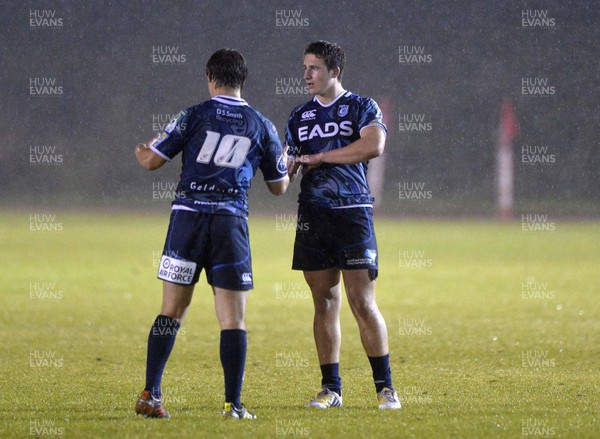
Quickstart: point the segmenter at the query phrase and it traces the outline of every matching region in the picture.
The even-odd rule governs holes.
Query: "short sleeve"
[[[367,127],[374,126],[379,128],[383,130],[384,134],[387,134],[387,128],[383,122],[383,116],[381,111],[377,104],[373,99],[367,98],[362,102],[360,106],[359,119],[359,131]]]
[[[282,148],[276,129],[270,121],[265,120],[265,127],[266,133],[265,140],[266,144],[265,153],[261,161],[260,168],[266,182],[273,182],[283,180],[287,175],[287,166],[283,159]]]
[[[185,133],[189,125],[189,118],[191,111],[190,109],[182,111],[176,115],[159,135],[149,146],[151,150],[166,160],[170,161],[180,152],[182,151],[186,141]]]

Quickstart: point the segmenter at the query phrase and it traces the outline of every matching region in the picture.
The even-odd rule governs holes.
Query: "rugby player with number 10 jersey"
[[[236,419],[257,419],[241,401],[247,346],[245,311],[249,291],[253,288],[252,266],[247,218],[248,214],[247,190],[256,171],[260,167],[270,193],[277,195],[285,193],[289,181],[286,165],[287,160],[273,124],[252,108],[240,96],[248,72],[245,60],[237,50],[221,49],[212,54],[206,65],[207,84],[211,99],[181,112],[149,144],[141,143],[135,147],[135,155],[141,166],[149,170],[156,170],[182,152],[182,171],[172,208],[166,239],[157,277],[163,281],[163,297],[161,311],[152,325],[148,338],[145,387],[136,404],[135,412],[146,417],[163,418],[171,417],[162,404],[162,376],[176,339],[177,333],[191,303],[193,293],[201,271],[205,271],[215,302],[215,310],[221,328],[219,352],[225,383],[223,416]]]
[[[248,216],[248,200],[247,191],[250,187],[250,182],[256,171],[260,167],[266,182],[283,180],[287,172],[285,164],[282,159],[281,147],[276,130],[271,122],[251,107],[242,99],[219,95],[203,103],[180,112],[169,124],[158,138],[149,145],[150,149],[169,162],[182,150],[182,172],[173,203],[173,209],[190,210],[211,213],[230,214],[243,217]]]

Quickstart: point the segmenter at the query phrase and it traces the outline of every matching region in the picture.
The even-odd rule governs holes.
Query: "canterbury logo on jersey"
[[[328,122],[322,127],[318,125],[313,126],[309,132],[309,127],[300,127],[298,130],[298,137],[300,141],[304,141],[312,139],[315,137],[323,138],[332,137],[337,135],[350,136],[353,134],[352,123],[351,121],[343,121],[340,123],[332,122]]]
[[[312,120],[316,118],[316,109],[312,109],[314,110],[309,110],[302,113],[301,120],[301,121]]]

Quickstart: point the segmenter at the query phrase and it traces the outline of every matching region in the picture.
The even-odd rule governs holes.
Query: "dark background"
[[[385,156],[386,175],[381,210],[388,215],[493,216],[495,200],[495,152],[501,102],[505,97],[513,102],[521,134],[515,142],[515,211],[584,217],[600,215],[599,57],[600,9],[595,2],[391,1],[144,1],[0,2],[1,53],[0,148],[0,198],[3,208],[92,209],[124,208],[168,210],[168,202],[153,199],[154,183],[176,183],[180,167],[177,160],[152,174],[140,168],[133,156],[134,144],[151,138],[153,114],[171,114],[209,98],[203,68],[211,52],[223,47],[237,48],[245,55],[251,73],[242,97],[275,123],[282,138],[290,110],[310,97],[300,94],[285,97],[276,93],[276,80],[302,77],[302,48],[316,38],[338,42],[346,51],[347,63],[343,80],[344,88],[391,104],[386,116],[389,132]],[[260,174],[251,192],[251,212],[294,208],[297,186],[282,200],[268,197]],[[555,157],[554,164],[522,164],[520,153],[522,145],[545,145]],[[31,97],[29,90],[30,77],[54,78],[63,89],[61,96]],[[433,128],[427,133],[399,133],[398,114],[423,114]],[[556,93],[542,98],[521,95],[522,78],[545,77]],[[175,46],[187,59],[178,65],[158,65],[152,62],[152,46]],[[399,64],[399,46],[422,46],[433,62],[423,65]],[[31,145],[53,145],[63,163],[44,165],[30,163]],[[52,10],[63,24],[55,29],[30,27],[30,10]],[[521,23],[522,10],[542,10],[555,20],[555,26],[526,28]],[[424,183],[432,198],[418,200],[399,200],[399,183]],[[277,11],[299,11],[307,26],[277,27]]]

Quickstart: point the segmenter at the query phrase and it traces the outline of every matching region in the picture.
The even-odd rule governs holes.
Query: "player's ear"
[[[331,68],[332,73],[332,77],[338,79],[339,81],[339,76],[341,72],[340,68],[336,66],[332,70]]]

